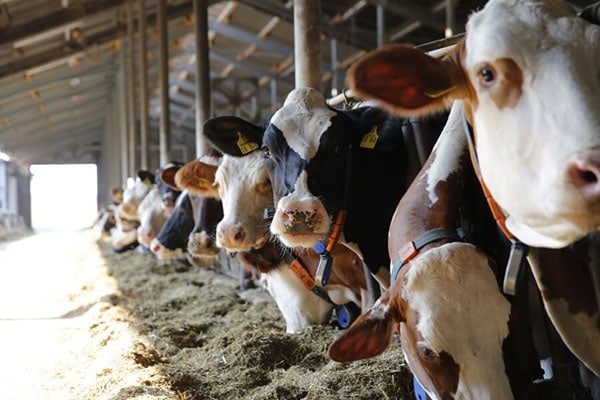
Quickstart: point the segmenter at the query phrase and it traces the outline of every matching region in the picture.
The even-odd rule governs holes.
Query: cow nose
[[[244,226],[240,224],[231,224],[229,225],[222,225],[217,228],[217,237],[220,247],[226,247],[224,248],[232,247],[236,247],[240,245],[246,240],[247,232]]]
[[[282,215],[283,221],[286,228],[289,233],[298,234],[312,233],[319,228],[318,226],[322,219],[318,208],[309,206],[303,207],[287,208],[283,210]]]
[[[600,200],[600,152],[597,152],[585,158],[574,161],[569,168],[569,174],[573,183],[588,200]]]

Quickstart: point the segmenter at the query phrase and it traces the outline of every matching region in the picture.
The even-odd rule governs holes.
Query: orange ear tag
[[[242,154],[244,155],[251,152],[255,150],[259,147],[257,143],[251,141],[244,137],[242,133],[238,131],[237,133],[238,137],[238,139],[236,143]]]

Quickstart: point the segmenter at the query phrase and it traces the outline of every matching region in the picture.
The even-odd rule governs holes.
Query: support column
[[[119,68],[117,76],[117,86],[118,98],[116,104],[117,110],[117,114],[119,118],[119,123],[117,127],[119,129],[121,166],[121,185],[125,187],[128,176],[130,176],[129,165],[128,136],[128,118],[126,74],[126,56],[123,50],[119,54]]]
[[[134,43],[133,0],[127,0],[127,4],[126,8],[127,14],[127,39],[128,43],[127,66],[127,98],[128,110],[127,114],[128,122],[128,143],[129,155],[128,172],[131,176],[135,175],[137,164],[137,146],[136,123],[135,77],[135,52]]]
[[[160,105],[161,109],[160,118],[159,145],[160,161],[160,165],[166,165],[171,159],[170,130],[169,88],[168,76],[169,72],[168,57],[168,38],[166,14],[166,0],[157,0],[157,21],[159,40],[159,77]]]
[[[384,1],[380,1],[376,6],[377,26],[377,47],[381,47],[383,45],[384,37],[385,26],[384,7]]]
[[[139,53],[140,90],[140,165],[141,169],[149,169],[149,151],[148,147],[149,141],[149,112],[148,107],[149,107],[147,74],[147,38],[146,33],[147,29],[146,16],[146,0],[139,0],[138,4],[139,24],[139,44],[140,48]]]
[[[208,144],[203,134],[203,125],[211,116],[210,72],[209,57],[207,0],[194,0],[193,2],[195,23],[194,27],[196,51],[195,110],[196,128],[195,137],[196,157],[200,157],[207,152]]]
[[[321,67],[320,24],[321,4],[320,0],[294,0],[294,40],[295,84],[296,88],[305,87],[311,87],[321,91]]]

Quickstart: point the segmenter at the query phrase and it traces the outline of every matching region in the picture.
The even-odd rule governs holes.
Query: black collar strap
[[[392,282],[396,280],[401,268],[418,254],[420,249],[429,244],[444,239],[449,239],[457,241],[464,241],[465,237],[464,233],[462,229],[452,230],[444,228],[436,228],[428,231],[419,236],[417,239],[408,243],[399,250],[399,257],[394,262],[392,272]]]

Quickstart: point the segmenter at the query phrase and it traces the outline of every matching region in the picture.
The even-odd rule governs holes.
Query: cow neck
[[[473,131],[465,116],[464,110],[461,106],[461,117],[468,145],[472,165],[492,215],[498,226],[505,236],[511,243],[511,248],[505,271],[503,286],[504,293],[511,295],[516,295],[522,276],[523,267],[526,262],[525,259],[529,251],[529,247],[520,241],[510,232],[506,226],[506,215],[496,202],[487,187],[481,175],[479,163],[474,142]]]
[[[294,256],[291,251],[286,251],[284,258],[288,264],[290,269],[300,281],[306,289],[312,292],[324,300],[328,303],[335,305],[335,304],[331,299],[326,290],[322,287],[316,284],[315,280],[311,275],[309,271],[305,268],[299,258]]]
[[[320,255],[320,261],[317,269],[316,280],[318,286],[322,287],[326,285],[330,275],[333,262],[333,259],[330,253],[333,248],[337,243],[342,233],[347,213],[347,204],[348,200],[351,175],[352,153],[352,143],[347,147],[347,154],[345,171],[343,195],[340,209],[337,214],[335,222],[331,234],[326,243],[320,240],[313,246],[313,250]]]
[[[360,308],[351,301],[345,304],[336,304],[331,298],[325,288],[317,283],[308,270],[304,266],[299,258],[294,256],[291,251],[287,251],[284,256],[284,258],[288,264],[290,269],[305,287],[308,290],[322,299],[326,302],[332,305],[335,312],[338,324],[342,328],[346,328],[350,326],[355,319],[359,316],[361,312]]]
[[[394,262],[391,277],[393,282],[395,281],[402,267],[411,260],[418,255],[420,250],[424,247],[435,242],[446,239],[454,241],[465,241],[466,236],[462,228],[460,228],[453,230],[446,228],[437,228],[426,231],[414,240],[410,241],[399,250],[399,256]]]

